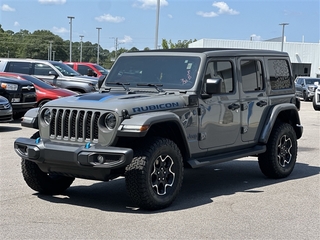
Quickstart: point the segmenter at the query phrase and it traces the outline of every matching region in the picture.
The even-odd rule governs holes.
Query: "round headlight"
[[[48,109],[46,109],[43,114],[43,119],[45,123],[49,125],[51,120],[51,115],[52,117],[51,111]]]
[[[116,124],[116,117],[113,113],[109,113],[105,118],[105,125],[108,129],[113,130],[115,128]]]

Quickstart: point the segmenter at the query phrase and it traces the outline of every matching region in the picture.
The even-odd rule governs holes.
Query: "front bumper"
[[[82,146],[69,144],[59,143],[48,141],[42,141],[39,137],[38,139],[22,138],[17,138],[14,143],[14,148],[16,152],[21,158],[49,166],[48,169],[50,169],[50,165],[55,166],[59,166],[69,168],[81,168],[85,167],[94,168],[112,169],[121,168],[131,163],[133,156],[133,150],[129,148],[110,147],[110,146],[105,147],[88,143]]]

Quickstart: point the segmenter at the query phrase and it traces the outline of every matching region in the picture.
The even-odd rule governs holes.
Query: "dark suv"
[[[8,99],[12,106],[13,110],[13,115],[16,119],[20,117],[26,112],[30,109],[35,107],[36,103],[36,91],[34,86],[31,82],[23,80],[14,79],[0,76],[0,95]]]
[[[101,85],[100,92],[54,100],[48,103],[42,109],[30,111],[26,114],[28,121],[23,121],[21,125],[40,129],[30,138],[18,138],[14,145],[15,151],[22,159],[22,170],[25,181],[35,191],[48,194],[59,194],[68,188],[76,178],[81,178],[105,181],[124,176],[128,193],[138,207],[146,209],[159,209],[169,206],[177,196],[182,185],[184,173],[184,166],[195,168],[249,156],[257,157],[262,173],[271,178],[283,178],[289,176],[294,168],[297,156],[297,141],[302,135],[303,129],[300,123],[298,111],[299,105],[295,95],[295,87],[292,75],[290,59],[287,53],[263,50],[225,49],[173,49],[153,51],[124,53],[116,61],[107,77]]]

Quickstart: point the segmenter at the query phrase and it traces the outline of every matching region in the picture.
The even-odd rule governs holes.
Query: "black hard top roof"
[[[271,55],[288,56],[287,52],[282,52],[273,50],[263,49],[251,49],[231,48],[175,48],[173,49],[159,49],[153,50],[139,51],[142,52],[175,52],[204,53],[208,55],[214,55],[219,54],[219,55],[224,53],[228,55]]]

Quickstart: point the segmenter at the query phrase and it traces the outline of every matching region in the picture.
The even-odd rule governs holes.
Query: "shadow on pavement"
[[[125,183],[124,178],[119,178],[109,182],[95,182],[89,186],[72,186],[62,195],[52,196],[36,194],[40,199],[54,203],[61,203],[98,209],[104,211],[150,214],[161,212],[182,210],[200,206],[213,202],[215,197],[226,195],[231,195],[240,192],[257,193],[264,192],[258,188],[280,183],[286,181],[290,181],[310,177],[319,174],[319,167],[309,165],[301,163],[296,163],[295,169],[288,178],[275,180],[266,178],[260,171],[257,160],[235,160],[230,162],[196,169],[185,169],[184,180],[181,190],[177,198],[170,207],[162,210],[152,212],[140,210],[132,204],[129,197],[126,192]]]

